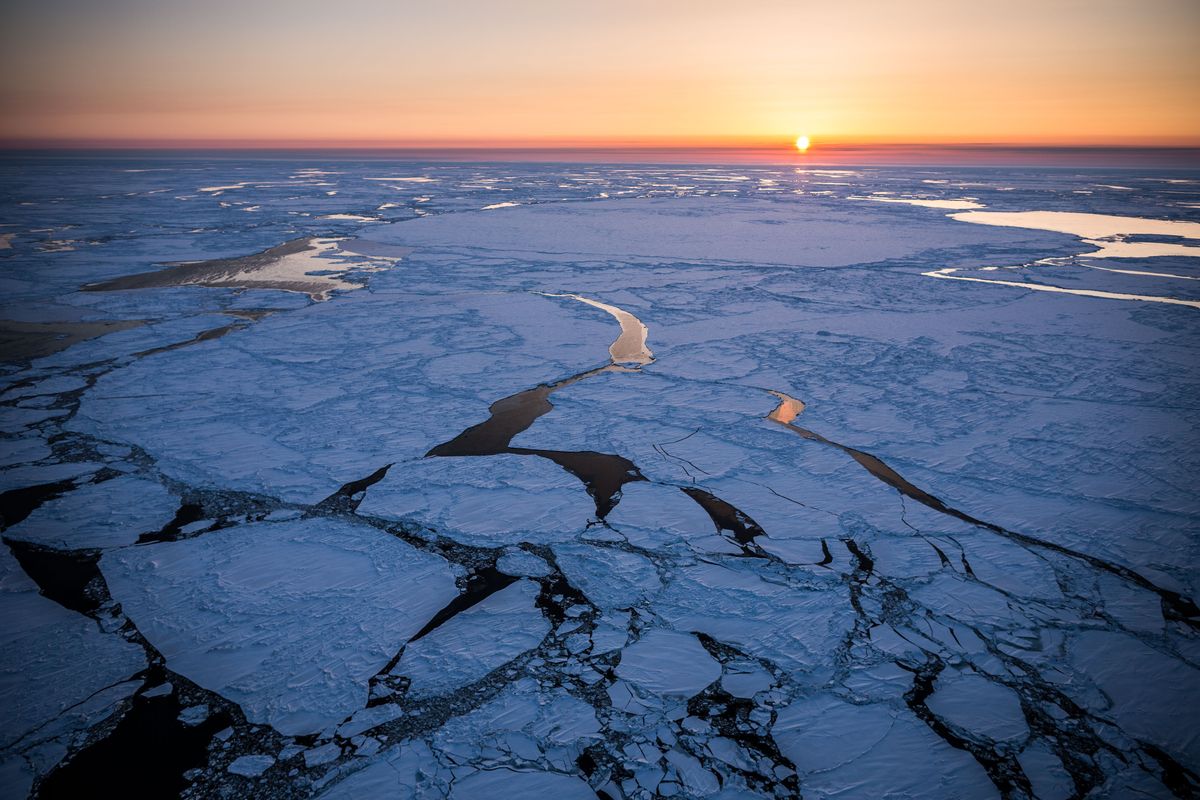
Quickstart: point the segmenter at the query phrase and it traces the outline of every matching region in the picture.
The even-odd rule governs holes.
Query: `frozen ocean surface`
[[[92,795],[305,798],[1123,798],[1200,796],[1200,446],[1200,174],[1184,170],[433,163],[295,154],[250,158],[180,155],[8,158],[0,162],[1,521],[0,796],[53,798]]]

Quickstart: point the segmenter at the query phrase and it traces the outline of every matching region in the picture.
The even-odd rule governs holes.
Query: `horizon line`
[[[815,143],[805,152],[797,151],[790,140],[769,139],[752,142],[711,141],[686,144],[648,141],[524,143],[487,143],[460,141],[440,143],[286,140],[28,140],[0,139],[0,156],[64,157],[74,154],[111,157],[193,155],[220,157],[284,155],[332,156],[462,162],[693,163],[749,163],[798,166],[916,166],[921,165],[1034,166],[1180,167],[1200,168],[1200,143],[1105,143],[905,142],[832,141]]]
[[[488,150],[659,149],[667,150],[694,149],[760,150],[795,151],[792,137],[699,137],[597,138],[569,137],[538,139],[395,139],[223,137],[191,138],[81,137],[0,137],[0,150],[25,149],[302,149],[484,149]],[[1067,139],[1026,140],[982,139],[948,139],[814,138],[810,150],[885,149],[907,148],[986,149],[1200,149],[1200,138],[1153,137],[1139,140]]]

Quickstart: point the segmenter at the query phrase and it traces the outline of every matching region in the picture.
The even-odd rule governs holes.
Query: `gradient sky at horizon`
[[[808,2],[563,1],[410,3],[381,0],[209,0],[203,3],[180,0],[8,0],[0,35],[0,140],[31,142],[212,142],[540,145],[639,143],[687,144],[786,141],[800,132],[827,141],[988,142],[1027,144],[1200,144],[1200,2],[1193,0],[1016,0],[972,3],[947,0]]]

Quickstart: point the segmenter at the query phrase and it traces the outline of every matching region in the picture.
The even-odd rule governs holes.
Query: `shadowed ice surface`
[[[174,156],[0,161],[1,501],[0,795],[54,798],[86,793],[184,797],[1185,798],[1200,794],[1200,667],[1198,438],[1200,419],[1200,175],[1165,169],[472,164],[291,156],[262,160]]]

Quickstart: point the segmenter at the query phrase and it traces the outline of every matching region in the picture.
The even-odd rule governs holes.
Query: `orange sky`
[[[1014,0],[1005,3],[952,0],[794,2],[643,0],[438,2],[274,0],[8,0],[0,42],[0,140],[49,143],[59,141],[476,145],[681,144],[785,141],[804,131],[817,142],[987,142],[1033,144],[1200,144],[1200,3],[1195,0]]]

